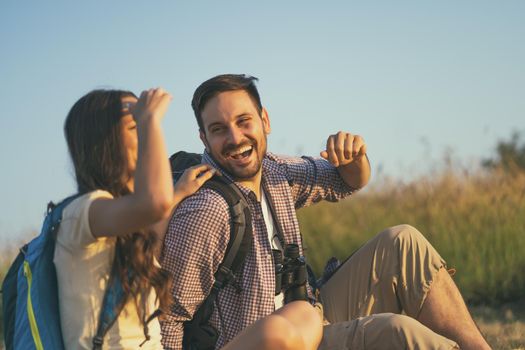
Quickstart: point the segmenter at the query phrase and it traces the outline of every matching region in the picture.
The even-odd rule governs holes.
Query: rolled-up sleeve
[[[291,187],[296,209],[307,206],[322,200],[326,200],[331,202],[335,202],[352,194],[356,189],[349,186],[344,182],[336,168],[327,161],[321,158],[304,157],[298,158],[287,157],[272,155],[272,158],[279,163],[283,167]]]

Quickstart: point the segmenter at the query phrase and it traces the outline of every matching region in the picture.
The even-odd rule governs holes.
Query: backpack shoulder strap
[[[49,232],[42,232],[41,234],[47,235],[50,234],[57,234],[59,226],[62,220],[63,209],[73,201],[82,195],[81,193],[77,193],[66,198],[57,204],[52,203],[54,202],[49,202],[47,206],[47,217],[50,221],[47,227]]]
[[[247,200],[234,183],[221,176],[216,175],[206,182],[203,186],[217,192],[225,199],[228,205],[230,213],[230,239],[225,254],[224,258],[214,276],[215,280],[210,293],[203,302],[195,313],[192,319],[184,323],[184,328],[183,349],[214,349],[218,338],[218,331],[208,323],[213,311],[214,307],[219,291],[225,287],[228,283],[233,281],[238,292],[241,291],[239,283],[237,279],[243,263],[252,243],[253,235],[251,214]]]
[[[238,274],[248,252],[250,248],[253,237],[251,214],[247,200],[235,184],[222,176],[215,176],[204,185],[204,186],[218,192],[226,201],[228,205],[230,213],[230,238],[224,258],[218,270],[215,274],[215,282],[214,287],[221,289]],[[239,289],[239,285],[235,286]]]
[[[114,324],[125,305],[126,297],[122,285],[115,272],[113,270],[109,280],[104,295],[102,306],[100,313],[97,331],[93,339],[93,350],[97,350],[102,349],[103,339],[113,324]]]

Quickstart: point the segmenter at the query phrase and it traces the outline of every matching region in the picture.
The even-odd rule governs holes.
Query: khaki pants
[[[399,225],[383,231],[353,254],[334,274],[321,289],[321,298],[324,309],[324,316],[331,323],[324,327],[323,339],[319,349],[350,349],[355,350],[388,349],[451,349],[458,348],[456,343],[435,333],[416,320],[436,273],[446,264],[426,239],[413,227],[406,225]]]

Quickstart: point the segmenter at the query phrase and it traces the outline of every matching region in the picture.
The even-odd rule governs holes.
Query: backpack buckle
[[[238,280],[236,276],[231,269],[225,266],[221,265],[217,271],[215,275],[215,281],[212,288],[218,291],[231,282],[234,287],[239,294],[243,289],[239,285]]]

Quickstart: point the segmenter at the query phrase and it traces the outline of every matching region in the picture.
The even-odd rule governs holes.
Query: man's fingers
[[[345,156],[345,141],[347,134],[348,133],[339,132],[335,135],[334,140],[334,151],[337,157],[338,164],[339,163],[344,162],[348,157]]]
[[[366,145],[363,138],[361,136],[357,135],[356,135],[353,142],[353,157],[366,154]]]
[[[352,143],[352,156],[357,156],[358,153],[360,149],[363,144],[363,141],[361,137],[357,135],[353,138]]]
[[[320,156],[327,160],[336,167],[339,166],[348,164],[354,161],[356,157],[365,155],[367,149],[364,140],[360,135],[356,135],[346,132],[339,131],[337,134],[331,135],[327,138],[326,150],[320,152]]]
[[[353,142],[354,138],[351,133],[346,133],[344,139],[344,154],[345,160],[351,160],[353,157],[353,149],[354,151]]]
[[[328,138],[327,142],[326,151],[328,155],[328,158],[329,162],[333,164],[334,166],[338,166],[339,164],[337,156],[334,149],[334,136],[332,135]]]
[[[367,148],[366,144],[363,143],[363,144],[360,149],[358,155],[362,155],[361,156],[366,154],[367,152]]]

